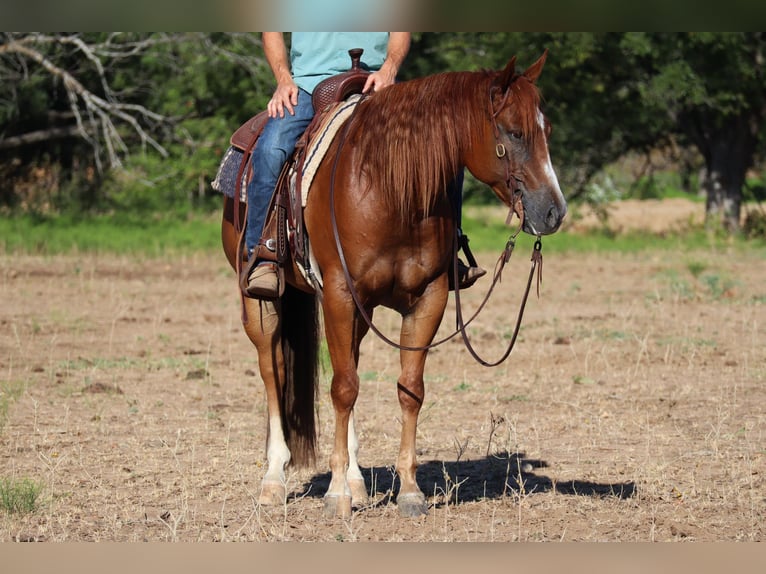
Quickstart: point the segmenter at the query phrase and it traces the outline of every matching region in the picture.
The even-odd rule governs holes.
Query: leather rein
[[[496,286],[501,280],[502,271],[510,259],[515,246],[516,238],[522,230],[524,222],[524,213],[521,197],[522,193],[519,184],[523,182],[511,172],[510,160],[505,162],[507,187],[511,193],[511,207],[506,221],[509,225],[515,212],[519,217],[520,221],[518,228],[509,238],[495,265],[492,283],[480,305],[467,321],[463,320],[458,273],[458,229],[455,225],[452,251],[453,259],[452,272],[456,306],[456,328],[451,334],[426,346],[412,346],[402,345],[390,339],[375,326],[360,297],[350,273],[341,242],[335,209],[335,180],[340,153],[345,141],[349,127],[359,105],[367,95],[363,94],[357,103],[351,117],[347,120],[343,129],[333,164],[330,182],[330,206],[333,234],[341,265],[349,291],[360,314],[369,328],[382,340],[398,350],[411,351],[426,351],[447,342],[460,333],[466,347],[475,360],[482,365],[488,367],[497,366],[507,359],[515,345],[535,272],[537,270],[537,296],[542,279],[542,244],[539,235],[535,242],[531,259],[531,266],[527,283],[521,302],[512,337],[504,353],[495,361],[487,361],[480,356],[470,342],[466,329],[484,308]],[[500,140],[500,134],[496,117],[505,105],[510,90],[506,90],[504,97],[497,111],[493,111],[491,92],[490,95],[490,116],[496,143],[496,156],[501,159],[506,156],[506,149]]]

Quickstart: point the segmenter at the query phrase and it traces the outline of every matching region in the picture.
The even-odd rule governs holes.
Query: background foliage
[[[209,186],[232,131],[264,106],[273,88],[273,79],[262,52],[259,33],[104,33],[60,34],[6,33],[0,37],[0,204],[6,213],[66,214],[71,217],[116,213],[175,217],[218,209],[219,199]],[[502,67],[515,54],[521,71],[548,49],[549,55],[540,83],[547,113],[554,127],[550,150],[567,198],[598,203],[625,196],[654,197],[669,191],[707,197],[708,212],[731,232],[737,230],[741,200],[762,195],[760,172],[766,147],[763,125],[766,108],[763,68],[765,33],[474,33],[414,33],[412,48],[400,75],[403,80],[447,70],[470,70]],[[488,191],[469,177],[465,192],[468,201],[490,201]]]

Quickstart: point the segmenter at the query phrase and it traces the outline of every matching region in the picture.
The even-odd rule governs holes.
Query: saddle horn
[[[352,66],[350,70],[324,80],[317,85],[312,94],[312,102],[315,112],[319,113],[331,105],[344,100],[352,94],[361,93],[370,73],[361,67],[361,57],[364,49],[358,48],[348,50]]]
[[[363,53],[363,49],[359,48],[349,49],[348,51],[350,58],[351,56],[352,64],[351,70],[356,71],[360,69],[360,65],[361,57]]]

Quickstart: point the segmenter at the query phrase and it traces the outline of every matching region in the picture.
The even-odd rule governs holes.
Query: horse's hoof
[[[369,502],[369,497],[364,480],[349,480],[348,482],[352,498],[352,505],[358,508],[365,505]]]
[[[428,508],[426,503],[425,496],[421,493],[409,493],[407,494],[400,494],[397,498],[397,503],[400,515],[406,517],[417,517],[425,515],[428,513]]]
[[[262,487],[258,502],[260,505],[269,506],[283,505],[285,503],[286,495],[286,488],[281,482],[269,481],[262,482]]]
[[[338,517],[341,518],[350,518],[352,513],[352,500],[351,496],[325,495],[324,500],[324,513],[325,517],[330,518]]]

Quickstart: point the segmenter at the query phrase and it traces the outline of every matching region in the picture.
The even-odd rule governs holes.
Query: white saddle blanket
[[[301,195],[303,208],[305,207],[310,187],[314,177],[335,136],[344,123],[351,115],[361,95],[355,94],[337,106],[333,113],[329,114],[317,132],[317,136],[312,141],[306,155],[301,176]]]
[[[302,167],[301,180],[301,202],[304,209],[307,203],[307,199],[313,179],[333,140],[339,130],[352,113],[361,96],[357,94],[352,96],[337,106],[333,112],[329,113],[310,144],[306,152],[306,157]],[[309,236],[306,236],[305,243],[310,264],[308,269],[298,262],[298,266],[304,278],[317,290],[321,290],[323,284],[321,272],[315,259]],[[290,175],[290,185],[291,193],[295,194],[295,188],[297,173],[293,170]]]

